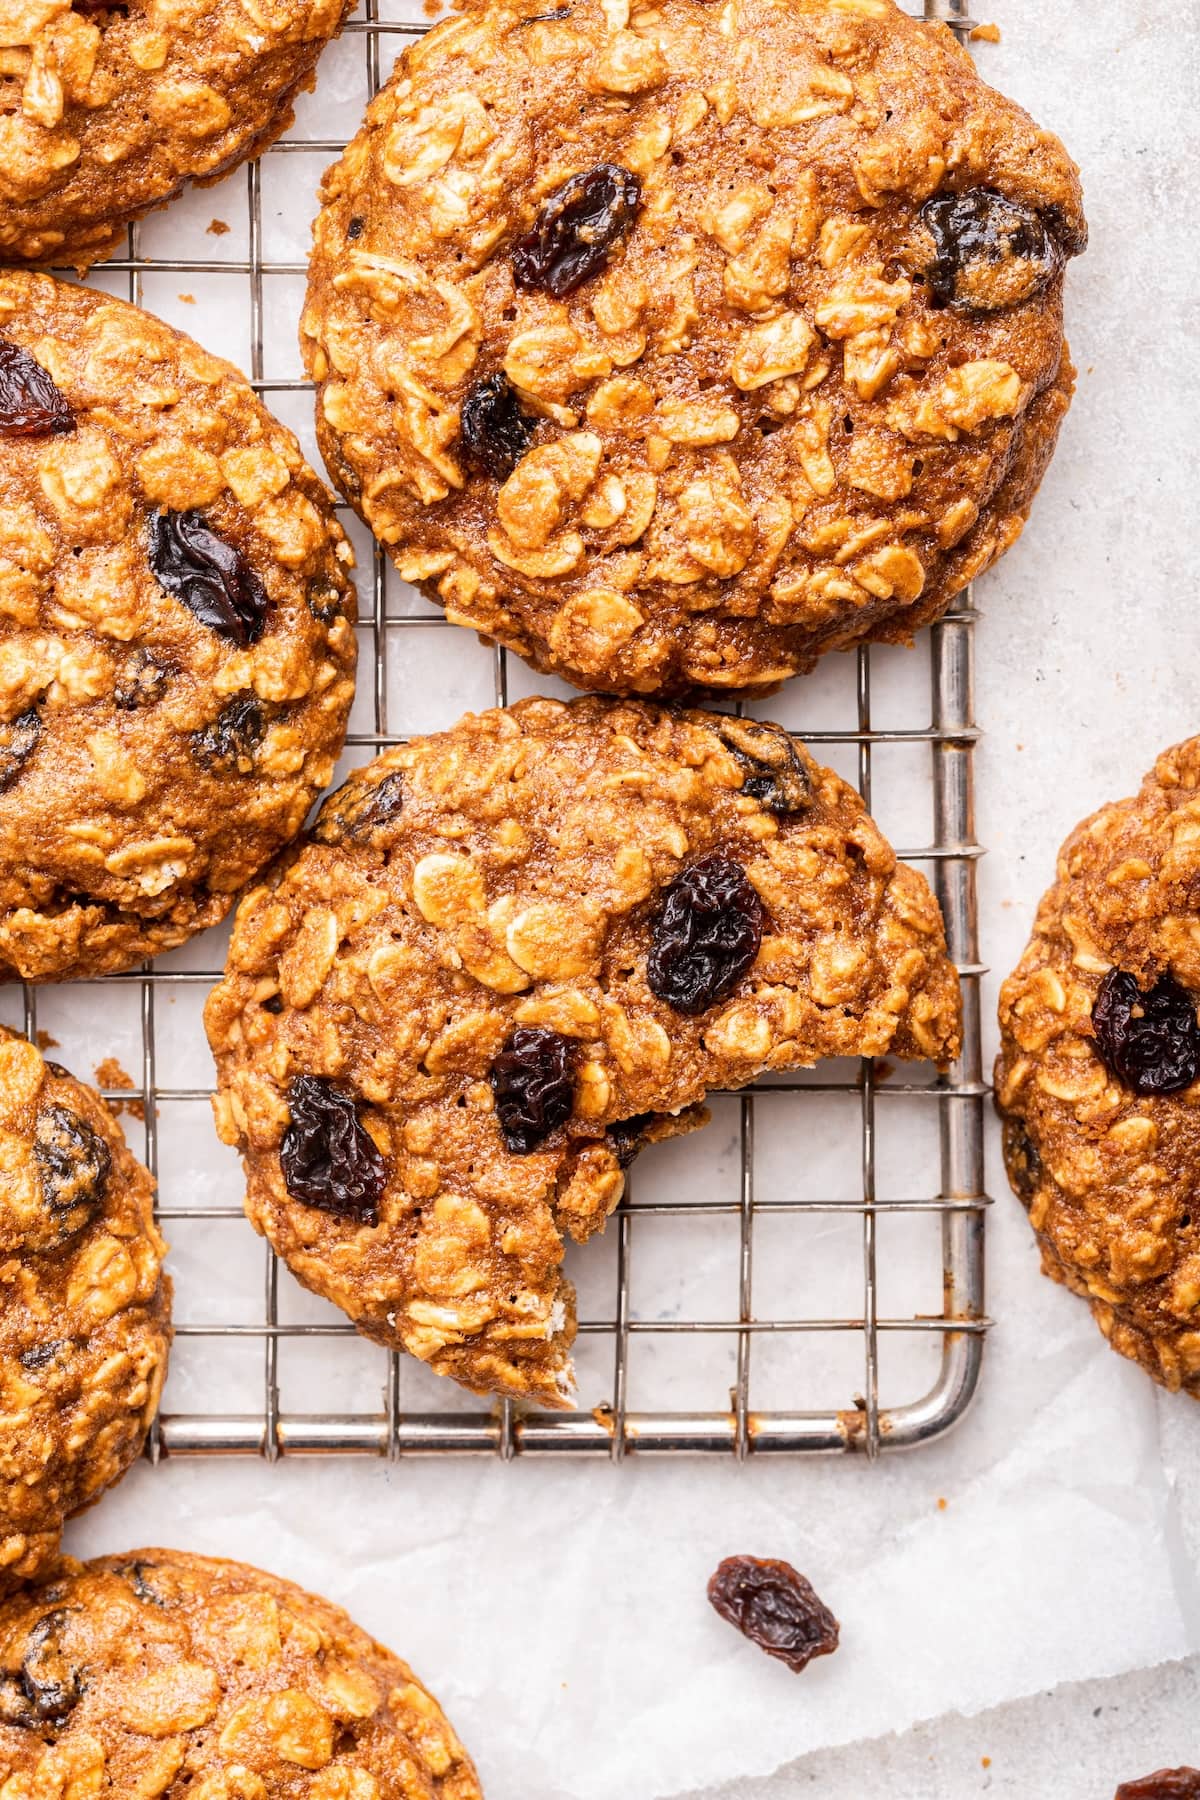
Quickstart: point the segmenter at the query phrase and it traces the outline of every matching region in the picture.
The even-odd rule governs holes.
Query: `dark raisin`
[[[460,410],[461,437],[467,458],[497,481],[505,481],[524,454],[539,422],[521,411],[515,390],[501,371],[476,382],[465,397]]]
[[[126,17],[128,10],[127,0],[72,0],[72,11],[84,17],[91,18],[106,12],[116,12]]]
[[[1144,1777],[1123,1783],[1117,1788],[1114,1800],[1200,1800],[1200,1769],[1185,1766],[1173,1769],[1161,1769]]]
[[[397,771],[386,774],[378,781],[368,782],[360,775],[353,777],[331,795],[322,808],[311,833],[318,842],[334,845],[347,841],[360,844],[368,843],[377,829],[396,819],[402,811],[404,792],[403,774]]]
[[[605,163],[568,179],[543,202],[531,230],[514,243],[511,261],[516,284],[560,297],[574,290],[605,264],[610,249],[630,230],[640,205],[641,183],[638,176],[619,165]]]
[[[243,694],[227,701],[217,716],[201,729],[191,734],[193,752],[199,761],[217,772],[251,774],[254,769],[255,753],[262,741],[267,727],[267,712],[262,702],[252,694]]]
[[[64,1237],[79,1230],[93,1217],[102,1203],[112,1167],[111,1152],[107,1143],[86,1121],[66,1107],[55,1103],[42,1107],[36,1117],[34,1151],[44,1203]]]
[[[273,1015],[277,1016],[282,1014],[284,1006],[282,995],[278,992],[268,996],[261,1003],[262,1009]]]
[[[129,1563],[117,1566],[112,1571],[126,1580],[139,1600],[161,1608],[167,1604],[167,1598],[153,1586],[153,1577],[159,1573],[156,1565],[140,1558]]]
[[[790,735],[779,727],[747,719],[732,717],[717,723],[718,735],[748,772],[741,789],[774,815],[785,816],[807,810],[812,800],[812,785],[808,771]]]
[[[156,703],[163,697],[173,670],[150,650],[141,649],[131,653],[125,660],[113,694],[114,705],[123,710],[134,711]]]
[[[335,583],[326,576],[315,576],[308,584],[305,598],[309,612],[319,623],[329,625],[344,612],[343,595]]]
[[[0,1697],[0,1715],[9,1723],[28,1729],[62,1725],[82,1696],[84,1689],[82,1673],[70,1660],[61,1641],[72,1609],[56,1608],[39,1617],[28,1632],[24,1650],[15,1678],[4,1682]]]
[[[497,1119],[508,1151],[517,1155],[528,1155],[571,1116],[575,1083],[571,1067],[571,1045],[565,1037],[545,1028],[517,1027],[491,1066],[489,1077],[495,1099]]]
[[[281,1142],[280,1161],[287,1189],[294,1199],[334,1215],[370,1225],[378,1223],[378,1206],[385,1187],[385,1166],[381,1153],[359,1119],[354,1098],[324,1078],[304,1075],[291,1080],[288,1090],[290,1121]]]
[[[630,1166],[646,1143],[646,1132],[656,1115],[645,1113],[613,1122],[608,1128],[606,1134],[609,1143],[616,1155],[619,1166],[624,1170]]]
[[[30,709],[8,722],[0,723],[0,793],[17,779],[37,745],[41,730],[41,720],[36,710]]]
[[[365,227],[365,219],[361,216],[354,216],[348,221],[346,235],[350,241],[354,241],[361,237]]]
[[[76,419],[72,408],[47,371],[26,349],[8,339],[0,337],[0,438],[42,438],[75,432]]]
[[[962,194],[941,196],[928,201],[919,215],[933,239],[935,254],[926,271],[934,303],[979,311],[994,311],[1018,304],[1038,293],[1062,266],[1062,252],[1037,214],[991,190],[982,187]]]
[[[21,1352],[19,1358],[21,1365],[27,1370],[33,1372],[39,1371],[47,1367],[64,1351],[70,1348],[70,1339],[61,1339],[48,1341],[31,1347]]]
[[[563,5],[549,11],[527,16],[518,21],[517,29],[536,22],[557,22],[568,18],[571,14],[571,8]]]
[[[242,646],[254,645],[262,637],[269,601],[263,586],[243,554],[215,533],[197,511],[153,513],[149,520],[149,561],[153,574],[164,590],[184,603],[202,625]]]
[[[1023,1122],[1017,1119],[1005,1118],[1003,1128],[1003,1152],[1007,1174],[1013,1190],[1027,1209],[1031,1205],[1042,1177],[1042,1164],[1040,1155]]]
[[[1149,992],[1143,992],[1134,976],[1114,968],[1103,977],[1091,1014],[1097,1048],[1107,1068],[1120,1081],[1139,1095],[1171,1094],[1190,1086],[1200,1073],[1200,1027],[1197,1023],[1195,999],[1168,974],[1161,975]]]
[[[762,903],[740,864],[715,851],[684,868],[667,890],[663,907],[652,928],[652,945],[647,962],[647,979],[651,992],[678,1012],[696,1016],[729,994],[754,962],[761,943],[764,920]]]
[[[801,1672],[813,1658],[835,1652],[839,1642],[839,1622],[817,1596],[809,1582],[785,1561],[736,1556],[724,1559],[708,1582],[708,1597],[717,1613],[770,1655],[784,1661],[794,1672]]]

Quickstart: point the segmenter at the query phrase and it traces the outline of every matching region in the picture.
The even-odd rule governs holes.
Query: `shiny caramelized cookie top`
[[[271,418],[238,372],[158,320],[118,299],[28,273],[0,273],[0,966],[39,980],[128,966],[223,916],[235,892],[300,826],[312,800],[333,773],[352,697],[354,660],[352,557],[322,484],[304,462],[294,436]]]
[[[1200,1214],[1194,1201],[1200,1166],[1200,955],[1200,738],[1164,752],[1136,796],[1108,804],[1077,826],[1059,852],[1056,881],[1041,900],[1029,945],[1000,993],[1002,1044],[996,1075],[1010,1177],[1042,1241],[1046,1270],[1088,1296],[1106,1336],[1167,1386],[1200,1393]]]
[[[310,84],[317,57],[350,8],[343,0],[5,0],[2,29],[6,104],[0,111],[0,262],[83,266],[114,253],[124,242],[126,225],[175,196],[189,180],[217,177],[263,147],[289,124],[296,90]]]
[[[1062,340],[1063,266],[1086,242],[1077,173],[1061,144],[984,83],[946,28],[913,22],[888,0],[575,1],[551,8],[503,0],[465,8],[407,51],[323,190],[301,338],[318,387],[318,433],[332,475],[413,581],[465,622],[584,687],[638,693],[773,686],[824,651],[874,636],[904,638],[945,604],[1018,533],[1065,413],[1072,380]]]
[[[5,1399],[0,1425],[0,1591],[39,1574],[56,1551],[63,1521],[121,1476],[139,1451],[162,1388],[170,1336],[170,1283],[161,1270],[165,1246],[153,1223],[153,1180],[125,1145],[119,1126],[99,1094],[41,1055],[28,1040],[0,1028],[0,1373]]]
[[[159,1549],[82,1563],[63,1558],[43,1583],[0,1604],[0,1799],[105,1793],[203,1800],[480,1800],[481,1791],[470,1759],[438,1705],[405,1663],[354,1625],[340,1608],[246,1565]]]
[[[209,999],[206,1020],[218,1067],[217,1128],[246,1154],[249,1213],[305,1282],[339,1302],[362,1327],[474,1387],[562,1400],[572,1323],[570,1290],[560,1277],[564,1232],[581,1239],[600,1229],[622,1193],[625,1169],[642,1143],[692,1127],[706,1092],[829,1056],[894,1054],[946,1062],[957,1053],[960,1001],[936,903],[924,879],[898,862],[855,793],[778,727],[746,719],[596,699],[522,702],[388,751],[327,800],[306,843],[239,907],[226,978]]]

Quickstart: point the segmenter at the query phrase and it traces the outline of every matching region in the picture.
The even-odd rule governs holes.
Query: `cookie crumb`
[[[222,236],[228,233],[232,227],[222,219],[213,217],[206,229],[207,235]]]
[[[94,1075],[97,1084],[104,1090],[133,1091],[137,1085],[114,1056],[108,1056],[95,1066]],[[127,1100],[112,1100],[108,1102],[111,1111],[118,1116],[125,1112],[139,1120],[145,1120],[145,1102],[139,1098]]]
[[[990,1768],[992,1763],[990,1756],[984,1755],[980,1758],[981,1766],[985,1770]]]
[[[998,24],[989,22],[978,25],[970,32],[970,40],[991,43],[1000,43],[1002,39],[1000,28]]]
[[[189,293],[180,293],[177,297],[180,302],[191,305],[196,305],[195,296]]]
[[[938,1497],[937,1502],[937,1507],[940,1512],[947,1510],[948,1502],[945,1497]]]
[[[39,1028],[36,1033],[36,1042],[39,1049],[43,1051],[52,1048],[60,1048],[60,1042],[48,1031],[43,1028]]]

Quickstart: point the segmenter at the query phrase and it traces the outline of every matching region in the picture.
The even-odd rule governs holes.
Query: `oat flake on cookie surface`
[[[258,153],[290,125],[296,93],[312,84],[316,61],[326,42],[341,28],[350,0],[0,0],[0,262],[84,267],[122,247],[127,225],[175,197],[190,180],[207,185]]]
[[[0,1369],[4,1398],[0,1424],[0,1594],[23,1581],[41,1578],[57,1554],[63,1521],[92,1503],[126,1472],[141,1450],[162,1390],[170,1341],[171,1282],[161,1269],[165,1246],[153,1223],[153,1179],[129,1151],[115,1118],[97,1093],[42,1056],[32,1043],[0,1027]]]
[[[271,417],[238,372],[165,324],[122,300],[33,273],[0,273],[0,978],[64,979],[119,970],[174,946],[225,916],[237,892],[298,829],[340,754],[353,691],[355,603],[350,552],[325,488],[304,462],[294,436]]]
[[[439,1705],[406,1663],[355,1625],[342,1609],[282,1579],[239,1563],[152,1547],[83,1563],[63,1557],[43,1583],[0,1604],[0,1800],[84,1800],[107,1794],[126,1800],[482,1800],[472,1762]]]
[[[457,620],[584,688],[655,695],[701,688],[767,691],[826,651],[871,639],[907,641],[1019,535],[1073,391],[1062,321],[1063,269],[1087,239],[1076,169],[1060,143],[983,82],[946,27],[914,22],[887,0],[669,0],[636,8],[627,0],[479,0],[408,49],[321,193],[301,346],[318,388],[318,437],[332,477],[413,582]]]
[[[605,1226],[638,1149],[703,1123],[705,1093],[832,1056],[890,1055],[946,1063],[958,1053],[959,993],[935,899],[923,877],[898,862],[854,791],[776,726],[706,713],[589,698],[526,701],[388,751],[328,798],[311,833],[239,906],[226,977],[209,998],[205,1020],[218,1067],[217,1130],[244,1154],[248,1215],[305,1285],[337,1302],[367,1336],[410,1352],[472,1389],[569,1404],[575,1296],[561,1269],[566,1235],[581,1242]]]
[[[1038,1236],[1044,1272],[1089,1300],[1094,1317],[1110,1343],[1168,1388],[1200,1394],[1200,997],[1200,738],[1163,752],[1134,797],[1107,804],[1076,828],[1059,851],[1056,881],[1041,899],[1029,945],[1000,993],[1001,1049],[994,1076],[1009,1176]]]

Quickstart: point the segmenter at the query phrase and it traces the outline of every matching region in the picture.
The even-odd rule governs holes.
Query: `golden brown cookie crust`
[[[174,946],[225,916],[237,892],[299,828],[316,794],[331,779],[352,701],[355,654],[352,556],[324,487],[304,462],[295,438],[268,414],[240,374],[171,328],[125,302],[31,273],[0,274],[0,350],[19,345],[51,376],[73,412],[70,430],[9,437],[0,418],[0,971],[43,981],[114,971]],[[208,625],[160,584],[150,564],[150,532],[162,513],[195,513],[247,562],[266,592],[267,608],[259,641],[243,644]]]
[[[125,1145],[119,1126],[98,1094],[43,1057],[30,1042],[0,1028],[0,1377],[4,1389],[0,1437],[0,1593],[42,1576],[57,1554],[63,1521],[91,1504],[126,1471],[141,1450],[162,1390],[170,1341],[171,1284],[161,1267],[165,1246],[153,1222],[154,1181]]]
[[[952,1059],[959,1043],[959,992],[934,898],[922,876],[899,864],[853,790],[772,725],[588,698],[569,705],[542,699],[466,718],[449,731],[390,750],[328,799],[312,836],[240,905],[225,981],[211,994],[205,1019],[218,1066],[217,1131],[244,1153],[248,1215],[305,1284],[337,1302],[367,1336],[407,1350],[469,1387],[563,1405],[570,1391],[574,1293],[561,1274],[564,1235],[582,1241],[602,1227],[623,1193],[624,1167],[638,1143],[694,1127],[706,1092],[838,1054]],[[731,988],[692,1017],[652,993],[646,969],[654,922],[675,877],[713,852],[741,867],[767,913],[758,955]],[[281,1171],[280,1143],[293,1115],[291,1081],[300,1074],[325,1078],[360,1101],[360,1117],[388,1171],[376,1225],[364,1225],[292,1199]],[[571,1115],[527,1155],[510,1152],[498,1123],[489,1071],[519,1027],[551,1032],[564,1041],[571,1068]],[[789,813],[747,791],[771,762],[786,773]],[[626,1146],[618,1124],[638,1121]]]
[[[358,1628],[342,1610],[290,1583],[245,1565],[159,1548],[82,1563],[63,1557],[43,1584],[0,1604],[0,1800],[112,1794],[126,1800],[461,1800],[482,1800],[473,1764],[437,1703],[405,1663]]]
[[[1074,377],[1062,338],[1063,263],[1086,242],[1077,172],[1060,143],[983,83],[946,28],[913,22],[888,0],[671,0],[631,11],[628,0],[578,0],[552,10],[521,0],[472,5],[406,51],[355,140],[324,181],[301,338],[318,390],[318,438],[332,477],[391,553],[401,573],[462,622],[587,689],[672,694],[692,688],[768,690],[827,651],[870,639],[907,641],[1018,536],[1068,405]],[[512,249],[548,196],[569,178],[606,163],[636,174],[641,208],[602,269],[561,297],[515,285]],[[921,211],[934,195],[985,194],[1017,205],[1052,247],[1040,286],[1021,257],[973,259],[950,305],[934,289],[935,240]],[[535,431],[508,478],[479,468],[462,436],[462,406],[481,381],[505,379]]]
[[[4,10],[0,55],[8,91],[0,119],[0,262],[86,266],[119,248],[127,225],[174,198],[190,180],[207,185],[260,152],[291,124],[295,95],[313,85],[315,65],[323,46],[340,28],[351,0],[136,0],[108,5],[99,0],[8,0]]]
[[[1000,992],[1002,1047],[996,1067],[997,1102],[1005,1122],[1005,1152],[1010,1178],[1039,1237],[1045,1272],[1086,1297],[1105,1337],[1166,1387],[1200,1395],[1200,1210],[1195,1197],[1200,1158],[1200,1083],[1174,1094],[1138,1095],[1110,1071],[1097,1051],[1092,1012],[1102,981],[1112,968],[1127,972],[1147,991],[1166,973],[1193,995],[1200,991],[1200,943],[1196,928],[1200,874],[1200,738],[1164,752],[1135,797],[1108,804],[1078,826],[1059,852],[1056,884],[1043,896],[1026,952]]]

